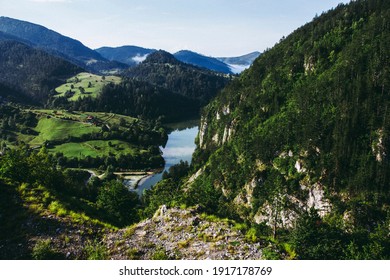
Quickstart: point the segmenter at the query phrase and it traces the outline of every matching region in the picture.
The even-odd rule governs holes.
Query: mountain
[[[0,40],[0,83],[5,86],[2,95],[9,95],[7,88],[11,89],[12,95],[18,95],[27,97],[32,98],[36,101],[41,101],[47,98],[51,89],[58,85],[65,79],[82,71],[81,68],[62,59],[49,54],[41,50],[35,49],[29,46],[13,40]],[[24,98],[27,101],[31,101]]]
[[[255,52],[238,57],[216,58],[205,56],[189,50],[182,50],[173,54],[176,59],[182,62],[221,73],[227,74],[240,73],[245,69],[249,67],[252,63],[260,54],[259,52]],[[124,46],[120,47],[103,47],[95,50],[105,58],[111,61],[118,61],[126,64],[130,66],[135,66],[147,58],[145,57],[158,50],[145,48],[134,46]]]
[[[218,57],[217,59],[224,62],[224,63],[232,65],[242,65],[249,66],[253,63],[255,59],[259,57],[261,53],[259,52],[253,52],[248,54],[236,57]]]
[[[234,57],[222,57],[216,58],[219,60],[223,62],[229,66],[231,71],[234,73],[240,73],[244,70],[248,68],[253,63],[255,59],[259,57],[262,54],[259,52],[253,52],[242,56]]]
[[[36,47],[50,53],[61,57],[67,60],[91,71],[106,71],[125,68],[123,64],[112,62],[105,59],[97,52],[85,46],[80,42],[71,38],[62,35],[45,27],[28,22],[5,17],[0,17],[0,31],[8,35],[19,38],[23,41],[27,41]]]
[[[178,60],[171,54],[165,51],[160,50],[151,54],[142,62],[135,67],[130,68],[123,73],[127,77],[150,83],[167,89],[172,92],[186,97],[191,99],[197,104],[198,108],[206,104],[227,84],[228,79],[222,75],[212,71],[203,68],[199,68],[192,65],[183,63]]]
[[[109,47],[103,47],[95,50],[102,56],[107,59],[111,61],[117,61],[126,64],[130,66],[134,66],[146,59],[146,56],[153,52],[158,51],[154,49],[150,49],[134,46],[123,46],[121,47],[115,47],[117,48]]]
[[[273,251],[272,258],[326,259],[390,259],[389,231],[390,221],[390,159],[389,155],[390,143],[390,50],[387,45],[390,39],[390,2],[386,0],[356,0],[347,5],[342,4],[298,29],[271,49],[263,53],[248,70],[229,84],[203,111],[196,151],[192,162],[194,171],[189,178],[183,179],[180,192],[172,181],[163,181],[148,199],[154,198],[161,204],[172,205],[171,201],[188,205],[201,205],[211,214],[240,220],[250,225],[252,233],[259,238],[272,237],[278,249]],[[164,199],[164,191],[170,188],[176,189],[176,196]]]
[[[191,64],[200,67],[204,68],[218,72],[228,74],[232,74],[232,72],[229,66],[223,62],[217,59],[212,57],[208,57],[191,51],[185,50],[183,50],[173,54],[175,58],[185,63]]]
[[[11,35],[0,31],[0,41],[9,40],[17,41],[22,42],[27,45],[33,45],[32,43],[26,40],[22,40],[22,39]]]

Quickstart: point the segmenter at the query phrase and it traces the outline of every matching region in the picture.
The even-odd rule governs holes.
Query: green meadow
[[[70,158],[84,158],[88,156],[94,158],[100,156],[108,156],[111,154],[117,155],[121,155],[134,154],[137,148],[129,143],[123,141],[117,140],[106,141],[100,140],[95,140],[93,141],[89,141],[78,143],[74,143],[72,142],[59,145],[51,149],[48,151],[55,153],[63,153],[64,156]]]
[[[34,129],[40,134],[29,143],[32,145],[42,145],[46,141],[64,141],[70,136],[76,137],[80,137],[86,134],[90,134],[96,132],[101,132],[101,127],[96,127],[90,124],[76,121],[65,120],[51,117],[52,118],[44,118],[40,119],[36,128]]]
[[[81,159],[88,156],[93,157],[115,155],[115,156],[142,153],[143,151],[136,146],[123,140],[104,140],[102,139],[86,141],[68,141],[72,138],[78,138],[95,133],[102,133],[102,126],[106,126],[110,127],[117,126],[120,130],[127,129],[122,125],[127,126],[133,124],[138,124],[138,119],[126,116],[109,113],[93,112],[72,112],[64,110],[31,110],[38,116],[39,120],[37,125],[34,129],[38,134],[35,136],[19,134],[19,139],[24,141],[32,146],[41,146],[47,141],[52,141],[61,142],[61,144],[51,145],[48,151],[54,153],[63,153],[64,157]],[[99,125],[95,125],[87,120],[91,117],[99,123]]]
[[[95,98],[99,94],[100,94],[104,86],[110,83],[117,84],[121,82],[121,78],[114,76],[102,76],[96,75],[89,73],[83,72],[69,79],[68,79],[66,83],[56,88],[55,91],[59,94],[55,95],[59,97],[61,96],[69,96],[69,101],[75,101],[81,98],[88,96]],[[67,91],[68,92],[72,92],[73,96],[67,95]]]

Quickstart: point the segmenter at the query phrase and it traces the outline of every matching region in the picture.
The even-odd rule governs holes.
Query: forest
[[[195,180],[184,177],[180,183],[169,181],[163,182],[149,194],[151,200],[157,200],[159,204],[185,203],[189,205],[201,204],[209,213],[242,221],[248,224],[257,237],[272,241],[277,250],[270,252],[269,258],[327,259],[388,259],[390,255],[388,237],[389,231],[390,173],[388,153],[389,145],[389,50],[386,46],[390,33],[390,2],[381,0],[353,1],[348,5],[342,5],[316,18],[310,23],[300,28],[261,55],[248,70],[228,85],[203,111],[197,150],[193,158],[192,174],[197,174]]]
[[[264,52],[250,68],[237,77],[216,75],[202,69],[187,66],[165,52],[159,51],[134,68],[127,70],[120,82],[106,84],[99,95],[72,100],[49,91],[47,85],[59,86],[59,75],[65,80],[77,74],[79,69],[55,58],[48,59],[26,84],[15,83],[10,74],[27,75],[14,69],[0,80],[1,151],[0,164],[0,223],[5,230],[0,231],[0,259],[108,259],[119,251],[122,258],[135,259],[153,250],[155,259],[181,258],[177,251],[190,250],[194,240],[210,245],[215,250],[233,251],[240,247],[256,246],[264,259],[390,259],[390,158],[390,74],[390,2],[386,0],[357,0],[339,6],[315,18]],[[201,122],[192,163],[181,162],[163,174],[163,180],[139,196],[125,188],[115,177],[114,172],[122,168],[149,169],[163,166],[158,147],[167,139],[163,123],[195,117],[201,113]],[[125,248],[125,243],[150,234],[152,230],[146,226],[156,222],[158,229],[164,228],[162,204],[173,213],[186,213],[182,216],[165,216],[166,222],[178,221],[177,225],[158,236],[163,243],[186,229],[188,234],[199,229],[193,240],[181,240],[171,255],[168,248],[157,247],[149,242],[138,244],[143,249]],[[108,155],[92,157],[81,154],[73,157],[65,156],[70,142],[87,144],[95,150],[107,151]],[[0,44],[7,51],[27,48],[21,58],[27,64],[46,57],[42,52],[33,52],[26,46],[7,41]],[[234,228],[246,243],[233,241],[220,247],[215,245],[228,237],[223,234]],[[18,98],[31,97],[34,104],[18,106],[8,100],[18,91]],[[96,167],[105,171],[104,176],[93,176],[82,167]],[[64,127],[75,134],[71,137],[64,137],[53,127]],[[43,135],[49,137],[37,149],[28,145],[42,142]],[[225,229],[210,233],[216,224],[223,224]],[[180,219],[190,220],[190,226],[184,228]],[[43,77],[51,73],[56,77],[48,80]],[[208,258],[204,253],[193,257]],[[131,152],[122,154],[125,146]]]

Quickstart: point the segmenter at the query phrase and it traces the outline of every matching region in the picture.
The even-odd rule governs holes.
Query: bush
[[[138,208],[140,203],[138,195],[134,192],[130,192],[127,188],[123,186],[121,182],[113,180],[103,185],[99,191],[97,202],[98,207],[104,210],[109,216],[113,223],[122,226],[129,225],[139,220],[138,216]]]
[[[94,242],[89,241],[86,245],[84,249],[84,251],[87,260],[107,260],[108,258],[108,252],[106,247],[102,243],[97,241],[92,241]]]
[[[167,253],[165,249],[161,248],[157,250],[156,250],[152,256],[151,255],[151,260],[170,260],[170,258]]]
[[[52,248],[52,245],[51,240],[47,239],[48,240],[39,240],[35,245],[32,251],[32,258],[36,260],[54,260],[63,259],[63,257],[59,252]]]

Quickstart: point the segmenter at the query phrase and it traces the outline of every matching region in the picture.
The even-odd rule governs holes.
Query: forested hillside
[[[172,55],[164,51],[160,50],[149,55],[145,60],[137,66],[129,69],[123,74],[126,76],[138,80],[148,82],[167,89],[172,92],[186,97],[191,99],[198,104],[198,108],[207,104],[228,82],[228,78],[217,73],[180,62]]]
[[[218,72],[228,74],[233,74],[229,66],[225,63],[221,61],[216,58],[206,56],[187,50],[181,50],[183,51],[176,52],[174,55],[175,58],[185,63],[191,64],[200,67],[212,70]]]
[[[26,99],[23,101],[31,102],[31,98],[36,101],[41,101],[47,98],[50,90],[56,87],[65,79],[82,71],[82,69],[60,58],[52,56],[43,51],[35,49],[27,45],[11,40],[0,40],[0,82],[15,92],[20,92],[20,95],[29,96],[30,100]],[[3,94],[8,96],[10,93],[4,89]]]
[[[390,104],[390,52],[388,46],[390,39],[390,2],[383,0],[358,0],[346,5],[341,5],[300,28],[261,55],[252,66],[220,93],[216,99],[204,109],[198,140],[198,147],[193,161],[194,175],[182,186],[183,194],[175,197],[170,196],[169,200],[184,201],[188,204],[201,204],[211,213],[244,221],[251,224],[257,236],[271,236],[278,242],[287,242],[283,250],[291,258],[319,259],[346,258],[390,258],[389,234],[390,172],[389,160]],[[164,189],[175,188],[172,182],[167,181],[154,190],[151,197],[165,203],[163,197]]]
[[[9,36],[15,37],[22,42],[27,42],[36,48],[60,57],[83,68],[93,71],[100,72],[111,71],[115,71],[126,68],[126,65],[118,62],[112,62],[105,59],[97,52],[87,47],[77,40],[64,36],[43,26],[24,21],[6,17],[0,17],[0,32]]]
[[[122,114],[134,117],[140,117],[144,119],[155,120],[159,119],[160,121],[169,122],[199,117],[200,111],[199,103],[195,103],[192,99],[186,97],[172,92],[167,89],[145,82],[139,81],[132,79],[125,78],[120,84],[109,84],[105,86],[100,94],[96,97],[86,96],[75,101],[69,101],[65,96],[61,97],[52,97],[48,102],[48,106],[55,108],[64,108],[74,110],[89,111],[93,111],[97,112],[101,111]]]

